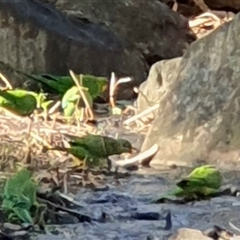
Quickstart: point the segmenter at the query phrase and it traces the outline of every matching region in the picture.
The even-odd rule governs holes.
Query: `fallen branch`
[[[110,80],[109,95],[109,102],[110,106],[112,109],[116,107],[114,98],[114,94],[116,91],[116,87],[120,84],[130,82],[132,79],[129,77],[121,78],[117,80],[116,76],[114,72],[113,73],[112,71]]]
[[[212,13],[208,12],[204,13],[196,17],[195,18],[195,19],[189,21],[189,27],[192,28],[199,26],[212,20],[208,19],[211,18],[216,22],[216,26],[219,26],[221,23],[221,19]]]
[[[123,124],[127,124],[127,125],[134,121],[135,121],[144,116],[152,112],[153,111],[158,109],[160,105],[161,104],[156,104],[153,106],[148,108],[140,113],[135,115],[136,116],[131,117],[123,122]]]
[[[239,232],[240,232],[240,228],[239,228],[236,226],[231,222],[229,222],[229,226],[233,229]]]
[[[51,114],[52,114],[56,111],[59,106],[60,108],[61,102],[62,101],[58,101],[49,109],[48,113]]]
[[[1,73],[0,72],[0,77],[1,79],[5,84],[8,89],[13,89],[10,83],[5,76]]]
[[[152,147],[136,156],[132,158],[124,160],[115,161],[115,162],[118,166],[122,166],[126,167],[132,165],[136,164],[134,163],[139,163],[139,164],[143,163],[143,161],[154,155],[158,150],[159,149],[158,144],[154,144]]]
[[[71,69],[70,71],[69,69],[70,75],[74,81],[78,89],[80,95],[83,100],[85,105],[85,110],[86,108],[90,116],[89,118],[90,120],[94,120],[95,119],[94,114],[92,110],[91,106],[84,92],[83,91],[84,87],[82,85],[82,75],[80,75],[80,81],[81,85],[80,85],[76,76]]]

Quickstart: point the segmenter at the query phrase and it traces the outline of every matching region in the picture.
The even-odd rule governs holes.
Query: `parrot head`
[[[128,140],[122,139],[118,139],[119,149],[121,153],[132,153],[132,150],[135,149]]]

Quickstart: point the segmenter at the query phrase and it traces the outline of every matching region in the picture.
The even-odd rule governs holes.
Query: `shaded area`
[[[121,37],[102,26],[77,19],[73,20],[66,16],[52,5],[48,5],[37,1],[32,1],[28,0],[21,2],[15,1],[0,1],[0,15],[3,20],[1,21],[0,42],[4,43],[4,47],[0,49],[1,59],[5,64],[9,64],[13,67],[29,73],[44,73],[60,75],[68,75],[70,69],[79,74],[90,74],[109,77],[112,71],[116,72],[120,76],[124,76],[129,75],[134,77],[136,82],[131,83],[130,87],[137,85],[144,80],[148,67],[142,56],[128,40]],[[133,92],[130,88],[130,94],[125,94],[124,98],[132,98]],[[13,86],[17,84],[16,79],[11,79]]]
[[[81,189],[75,199],[85,206],[86,213],[91,216],[94,220],[89,223],[83,223],[65,226],[66,227],[56,227],[56,232],[60,235],[39,235],[36,239],[66,239],[69,237],[79,239],[130,239],[132,240],[161,239],[165,240],[180,227],[188,227],[205,230],[217,225],[223,226],[229,229],[228,222],[230,221],[235,223],[240,220],[238,212],[240,207],[238,198],[225,196],[214,198],[210,200],[193,203],[189,203],[185,205],[169,204],[149,204],[150,200],[156,195],[165,193],[168,188],[172,185],[174,179],[178,178],[181,173],[179,169],[170,173],[158,172],[158,173],[148,170],[148,174],[140,175],[133,175],[127,178],[114,180],[110,177],[107,182],[108,190],[101,190]],[[171,212],[172,228],[163,230],[166,226],[166,221],[162,218],[166,217],[169,212]],[[228,180],[230,176],[238,177],[239,173],[230,172],[224,175]],[[104,212],[104,219],[102,217]]]
[[[173,11],[164,4],[156,0],[150,1],[133,1],[125,0],[117,1],[113,0],[103,1],[93,1],[90,5],[88,1],[71,2],[67,1],[57,0],[55,4],[57,8],[71,17],[81,19],[86,18],[91,22],[95,24],[99,24],[116,33],[123,38],[126,39],[132,43],[144,57],[147,62],[151,64],[159,60],[181,56],[188,45],[196,39],[189,28],[188,24],[188,20],[184,17]]]

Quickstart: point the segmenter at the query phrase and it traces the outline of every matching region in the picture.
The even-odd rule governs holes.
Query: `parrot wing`
[[[106,150],[106,145],[107,143],[105,142],[108,137],[97,135],[89,134],[82,137],[72,136],[73,135],[64,134],[66,137],[70,139],[70,140],[69,144],[72,146],[80,146],[88,151],[93,156],[100,158],[104,158],[108,157]]]
[[[80,160],[86,160],[86,165],[89,166],[101,166],[104,161],[102,161],[102,159],[97,156],[94,155],[86,149],[84,147],[80,146],[71,146],[68,150],[67,148],[67,152],[78,158]]]
[[[48,74],[45,74],[41,75],[26,75],[30,78],[41,83],[41,84],[45,86],[45,88],[52,92],[54,92],[58,94],[63,95],[67,90],[73,86],[74,86],[74,82],[70,76],[55,76]]]
[[[216,172],[217,170],[214,166],[210,165],[203,165],[205,166],[198,167],[193,170],[188,176],[189,177],[196,177],[203,178],[212,173]]]
[[[66,91],[70,89],[71,87],[75,86],[75,84],[71,76],[56,76],[48,74],[44,74],[42,75],[28,75],[28,77],[30,77],[35,80],[41,83],[47,88],[53,92],[55,92],[61,95],[64,95]],[[90,95],[93,99],[100,95],[107,87],[107,82],[108,84],[107,78],[100,77],[96,77],[92,75],[81,75],[83,76],[82,81],[82,86],[88,88],[89,93]]]
[[[222,177],[220,171],[215,168],[214,166],[210,165],[205,165],[194,169],[184,180],[190,180],[195,179],[192,181],[200,181],[206,185],[207,187],[216,188],[220,188],[222,181]]]

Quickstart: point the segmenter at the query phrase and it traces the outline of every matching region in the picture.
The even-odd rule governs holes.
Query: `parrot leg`
[[[112,167],[112,163],[110,159],[108,157],[107,159],[107,168],[109,172],[111,171]]]
[[[32,118],[31,117],[27,117],[28,121],[27,119],[28,124],[27,122],[28,125],[27,126],[27,133],[29,136],[32,128]]]
[[[74,166],[81,166],[83,164],[82,161],[78,160],[80,159],[74,156],[73,157]]]
[[[83,165],[82,166],[85,171],[87,168],[87,158],[86,156],[83,160]]]

